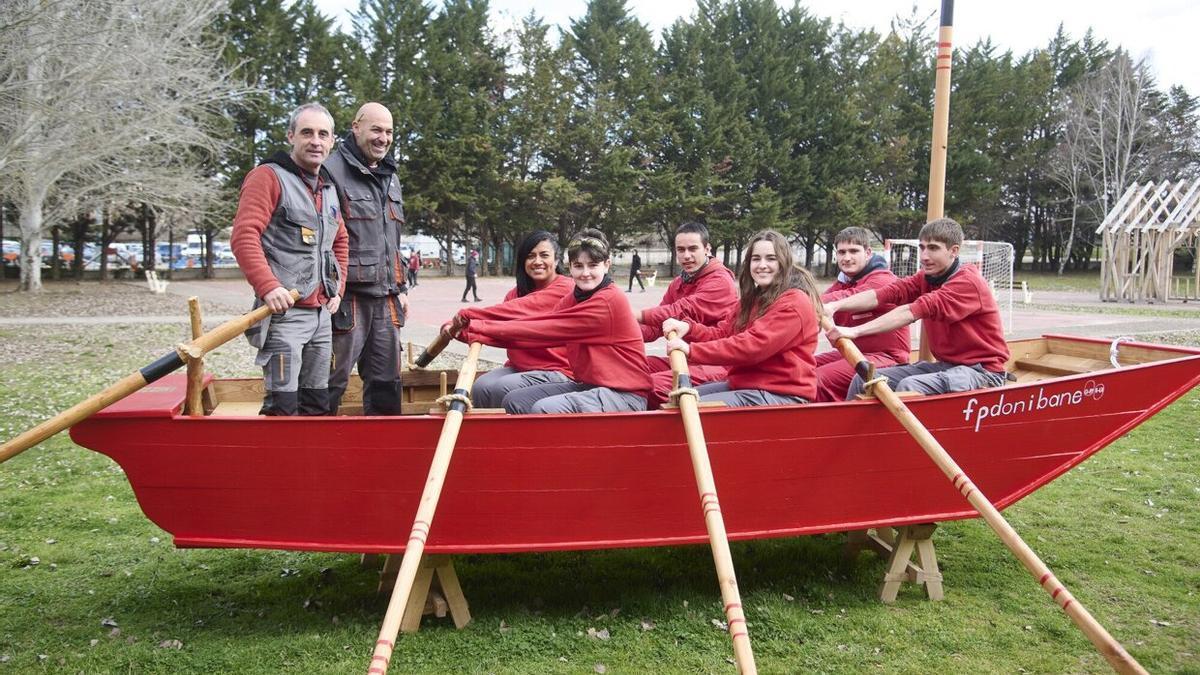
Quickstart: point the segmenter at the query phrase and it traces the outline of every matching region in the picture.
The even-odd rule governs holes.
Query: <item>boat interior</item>
[[[1114,368],[1111,358],[1113,343],[1108,341],[1085,341],[1063,337],[1048,336],[1008,342],[1011,355],[1007,368],[1018,384],[1058,377],[1090,373]],[[263,398],[262,382],[258,379],[214,379],[203,391],[202,399],[205,416],[253,416],[258,414]],[[402,375],[403,388],[402,415],[440,414],[442,410],[437,400],[452,388],[457,377],[457,370],[420,369],[409,366]],[[1116,359],[1120,367],[1178,358],[1184,354],[1179,351],[1135,343],[1117,342]],[[353,416],[362,415],[362,396],[361,381],[354,374],[343,399],[338,415]],[[502,409],[475,409],[474,414],[503,413]]]

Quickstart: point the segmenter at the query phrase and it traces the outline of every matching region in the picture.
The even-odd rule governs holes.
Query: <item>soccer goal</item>
[[[1012,332],[1012,314],[1014,289],[1014,249],[1011,243],[974,240],[965,240],[961,246],[959,256],[962,263],[976,266],[989,285],[997,301],[1006,332]],[[892,239],[884,242],[884,256],[889,259],[890,269],[899,277],[911,276],[919,270],[919,241],[915,239]]]

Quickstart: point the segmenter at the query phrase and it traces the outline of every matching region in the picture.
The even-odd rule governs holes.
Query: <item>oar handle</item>
[[[369,675],[382,675],[386,673],[427,540],[467,405],[460,399],[450,403],[413,523],[390,600],[368,670]],[[467,356],[459,370],[454,392],[456,397],[468,397],[473,383],[482,344],[477,342],[470,345]]]
[[[929,431],[893,391],[885,379],[873,385],[872,392],[895,417],[958,490],[977,511],[988,525],[1031,574],[1037,579],[1039,584],[1066,613],[1118,673],[1147,673],[1142,667],[1072,595],[1021,537]],[[861,352],[849,338],[840,337],[835,345],[856,371],[862,371],[867,363]],[[828,317],[821,317],[821,324],[826,331],[834,326]]]
[[[668,353],[668,359],[672,369],[680,386],[690,386],[690,379],[689,368],[686,360],[686,356],[681,349],[671,349]],[[664,335],[669,340],[678,338],[677,331],[673,330]],[[689,380],[686,385],[684,379]]]
[[[125,397],[181,367],[189,360],[201,358],[213,349],[243,333],[250,327],[267,317],[272,312],[266,305],[224,323],[208,333],[178,347],[160,358],[65,411],[0,445],[0,464]],[[291,290],[293,300],[299,300],[299,292]]]
[[[456,335],[458,331],[452,327],[447,331],[439,331],[437,336],[422,352],[415,360],[415,366],[419,368],[425,368],[432,362],[435,357],[439,355]]]
[[[755,675],[757,671],[743,609],[727,535],[698,408],[698,398],[692,390],[678,395],[678,404],[687,440],[702,511],[708,533],[726,616],[728,629],[733,645],[736,664],[742,675]],[[681,349],[670,349],[668,356],[678,387],[690,388],[691,384],[686,357]],[[677,331],[671,330],[665,336],[669,339],[676,339]]]

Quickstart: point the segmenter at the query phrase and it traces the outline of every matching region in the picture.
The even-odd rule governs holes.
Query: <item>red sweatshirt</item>
[[[991,372],[1003,372],[1010,354],[1005,340],[1003,327],[997,303],[988,285],[975,266],[962,265],[958,271],[939,288],[931,288],[926,281],[923,271],[896,281],[876,292],[879,303],[908,304],[914,317],[925,320],[926,333],[933,356],[940,361],[962,365],[979,365]]]
[[[643,310],[641,329],[644,342],[652,342],[663,336],[661,328],[663,321],[670,318],[697,322],[709,326],[717,324],[725,317],[730,307],[737,304],[738,290],[732,272],[714,257],[690,282],[686,282],[682,276],[676,277],[669,286],[659,306]]]
[[[762,389],[776,394],[802,397],[810,401],[815,400],[817,389],[814,355],[818,334],[818,319],[809,297],[798,289],[788,289],[764,313],[738,332],[734,329],[739,307],[734,305],[724,320],[713,328],[692,321],[685,337],[690,343],[689,361],[701,364],[730,366],[727,381],[731,389]]]
[[[575,285],[569,276],[557,275],[553,282],[518,299],[516,286],[507,293],[502,303],[484,308],[469,307],[458,312],[472,321],[470,328],[475,328],[476,320],[523,320],[541,317],[553,310],[564,297],[572,293]],[[560,345],[556,347],[508,348],[508,362],[504,365],[520,371],[540,370],[561,372],[569,378],[573,377],[565,351]]]
[[[910,332],[907,325],[893,331],[857,338],[855,342],[861,352],[883,354],[898,363],[907,363],[911,352]],[[878,290],[897,280],[896,276],[889,270],[885,268],[872,271],[855,281],[846,282],[836,281],[821,295],[822,302],[833,302],[869,290]],[[839,326],[852,327],[866,323],[894,309],[895,304],[885,304],[881,302],[876,309],[860,313],[838,312],[833,315],[834,323]]]
[[[563,346],[576,381],[646,396],[651,388],[643,342],[628,301],[616,285],[610,283],[582,302],[577,303],[573,293],[566,294],[552,311],[539,317],[515,321],[472,320],[465,331],[464,339],[507,348],[541,348]]]
[[[259,299],[282,285],[272,272],[268,264],[262,246],[261,238],[278,204],[282,191],[279,181],[272,169],[265,165],[260,165],[249,172],[243,181],[231,236],[231,247],[243,273]],[[343,295],[348,266],[348,233],[339,214],[337,232],[333,245],[333,252],[340,268],[339,283],[339,295]],[[315,307],[325,304],[329,300],[324,291],[322,284],[317,284],[316,290],[295,304],[301,307]],[[324,179],[318,178],[318,190],[311,194],[318,213],[322,208],[320,187]]]

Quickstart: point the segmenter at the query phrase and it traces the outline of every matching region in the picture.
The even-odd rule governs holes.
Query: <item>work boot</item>
[[[363,405],[364,415],[375,416],[401,415],[401,394],[402,388],[400,380],[390,381],[372,381],[364,383],[363,396]]]
[[[263,406],[258,414],[268,416],[294,416],[298,414],[299,406],[299,392],[273,391],[268,390],[264,394]]]
[[[331,412],[329,390],[326,388],[317,389],[313,388],[301,388],[299,391],[298,414],[304,416],[326,416]]]

